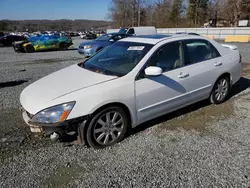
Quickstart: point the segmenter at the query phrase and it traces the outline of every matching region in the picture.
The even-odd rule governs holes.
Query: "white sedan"
[[[62,134],[72,131],[76,131],[83,142],[95,148],[103,148],[114,144],[122,140],[129,129],[147,121],[205,99],[209,99],[213,103],[218,104],[224,102],[230,94],[230,88],[241,78],[241,58],[236,46],[222,45],[212,40],[200,36],[184,35],[163,36],[155,35],[156,36],[133,37],[124,39],[104,49],[95,55],[81,63],[73,65],[42,78],[24,89],[20,97],[20,101],[24,110],[23,117],[26,123],[30,125],[33,131],[42,130],[48,135],[53,133]]]

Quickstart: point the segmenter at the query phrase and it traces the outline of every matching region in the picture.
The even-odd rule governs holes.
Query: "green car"
[[[18,52],[25,52],[30,53],[38,51],[55,50],[67,50],[72,44],[73,46],[72,40],[67,37],[62,37],[54,35],[48,36],[50,35],[42,35],[44,36],[35,37],[31,37],[25,41],[14,42],[13,45],[15,51]]]

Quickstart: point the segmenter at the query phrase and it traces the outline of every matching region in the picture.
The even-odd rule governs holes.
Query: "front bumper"
[[[26,111],[22,111],[22,116],[26,124],[30,127],[30,131],[35,133],[39,133],[43,132],[43,127],[36,125],[30,123],[30,119],[31,120],[27,112]]]
[[[61,133],[59,134],[63,135],[68,132],[75,131],[73,132],[78,132],[79,130],[79,125],[81,125],[84,121],[88,120],[89,116],[86,116],[73,119],[60,123],[47,124],[45,123],[35,123],[31,122],[31,118],[34,116],[30,114],[27,111],[23,110],[22,111],[22,116],[25,122],[30,128],[31,132],[36,133],[44,133],[45,136],[48,136],[54,132]]]
[[[93,55],[94,53],[93,49],[89,48],[91,49],[78,48],[78,53],[85,56],[85,57],[89,57]]]
[[[25,52],[25,50],[23,46],[23,43],[19,43],[17,44],[13,43],[13,47],[15,52]]]
[[[67,43],[68,47],[72,46],[73,44],[73,42],[69,42],[71,43]]]

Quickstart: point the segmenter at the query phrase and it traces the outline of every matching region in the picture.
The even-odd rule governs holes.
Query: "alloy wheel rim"
[[[215,91],[215,99],[219,101],[225,98],[228,92],[228,83],[226,79],[222,79],[217,83]]]
[[[124,121],[122,116],[119,112],[113,111],[103,114],[97,121],[96,121],[93,132],[95,141],[99,144],[102,145],[107,145],[116,141],[119,137],[123,130],[124,126]]]

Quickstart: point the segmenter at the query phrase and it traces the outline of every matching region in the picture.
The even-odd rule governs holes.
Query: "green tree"
[[[178,27],[180,22],[181,16],[183,11],[182,8],[182,2],[183,4],[182,0],[174,0],[172,5],[170,13],[169,20],[172,26]]]
[[[190,0],[189,3],[187,15],[188,15],[188,19],[190,24],[190,26],[195,26],[195,27],[203,25],[207,18],[208,10],[208,8],[209,0]]]

